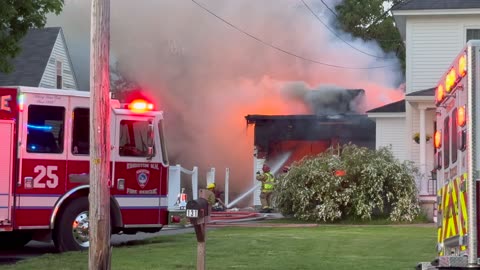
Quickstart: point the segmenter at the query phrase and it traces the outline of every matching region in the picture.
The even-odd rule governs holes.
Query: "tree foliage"
[[[335,12],[337,17],[338,27],[356,37],[362,38],[364,40],[376,40],[385,52],[394,52],[400,60],[402,64],[402,68],[405,69],[405,48],[399,32],[394,23],[394,20],[389,9],[385,10],[385,6],[395,6],[403,0],[343,0],[340,4],[335,7]]]
[[[298,219],[308,221],[333,221],[349,217],[354,218],[369,219],[376,215],[381,216],[388,215],[391,221],[412,221],[419,213],[420,209],[417,199],[417,188],[415,182],[416,167],[410,162],[401,162],[395,158],[389,148],[374,150],[349,144],[343,146],[340,155],[331,149],[314,157],[305,158],[293,164],[289,172],[279,176],[276,188],[275,204],[284,215],[292,215]],[[335,171],[345,171],[345,175],[337,175]]]
[[[116,62],[110,65],[110,90],[117,95],[121,95],[124,92],[131,91],[139,88],[139,86],[137,82],[130,78],[126,75],[127,73],[122,70],[120,65],[119,62]]]
[[[46,22],[46,15],[49,13],[59,14],[63,8],[64,0],[0,0],[0,72],[8,73],[13,71],[13,67],[9,61],[20,53],[19,41],[24,37],[30,28],[41,28],[45,26]]]

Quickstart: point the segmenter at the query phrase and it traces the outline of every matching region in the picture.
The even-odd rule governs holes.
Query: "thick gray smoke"
[[[294,82],[290,83],[286,83],[283,88],[282,94],[286,95],[299,102],[306,104],[310,114],[325,115],[349,113],[363,113],[365,104],[365,94],[363,89],[346,89],[335,86],[322,85],[314,89],[310,88],[303,82]]]
[[[354,50],[326,29],[298,0],[225,0],[221,1],[203,0],[198,1],[239,28],[275,46],[310,59],[336,65],[354,67],[365,67],[388,66],[380,69],[345,69],[328,67],[303,60],[271,48],[237,31],[201,9],[190,0],[113,0],[111,4],[111,54],[124,76],[138,83],[155,98],[158,106],[165,111],[167,135],[170,158],[186,167],[197,165],[204,171],[209,167],[216,167],[221,184],[225,167],[230,167],[232,186],[238,191],[246,190],[251,185],[253,173],[252,162],[253,143],[252,130],[246,130],[244,116],[250,114],[292,114],[309,113],[308,104],[292,96],[284,87],[290,82],[299,81],[306,83],[304,89],[314,89],[321,85],[334,85],[347,89],[365,89],[367,103],[364,110],[403,98],[403,92],[396,90],[402,79],[398,59],[375,58]],[[47,25],[63,27],[76,72],[83,89],[88,89],[88,74],[90,10],[90,0],[66,0],[64,12],[58,17],[52,15]],[[342,38],[355,47],[370,54],[387,57],[375,42],[366,43],[342,33]],[[320,1],[307,1],[325,23],[331,23],[333,16]],[[313,101],[317,103],[330,95],[317,95]],[[332,7],[334,1],[324,1]]]

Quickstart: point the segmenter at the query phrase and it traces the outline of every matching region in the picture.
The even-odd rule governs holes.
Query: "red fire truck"
[[[436,114],[434,140],[435,170],[438,184],[437,203],[438,214],[437,219],[438,241],[437,246],[438,258],[432,263],[424,263],[421,269],[439,268],[443,269],[480,268],[478,251],[480,242],[478,238],[479,220],[478,210],[479,206],[480,155],[480,40],[468,42],[464,49],[460,52],[449,68],[442,77],[436,89]]]
[[[87,249],[89,244],[88,231],[89,156],[89,92],[25,87],[0,87],[0,246],[10,249],[24,245],[32,239],[48,241],[53,240],[58,250],[65,251]],[[167,205],[168,163],[162,126],[163,112],[153,110],[153,105],[144,100],[135,100],[128,104],[122,104],[118,101],[111,99],[111,176],[109,182],[111,197],[111,211],[112,233],[121,233],[152,232],[159,231],[168,221]]]

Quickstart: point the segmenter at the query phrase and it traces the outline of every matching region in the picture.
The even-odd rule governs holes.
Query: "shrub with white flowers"
[[[418,169],[409,161],[401,162],[394,157],[390,148],[382,148],[374,150],[349,144],[341,147],[341,150],[332,148],[316,156],[304,158],[300,161],[293,163],[289,171],[278,176],[276,187],[275,203],[279,210],[285,215],[293,216],[300,220],[320,222],[333,221],[348,217],[364,219],[370,219],[374,216],[388,216],[391,221],[411,221],[420,213],[420,209],[417,198],[417,190],[414,176]]]

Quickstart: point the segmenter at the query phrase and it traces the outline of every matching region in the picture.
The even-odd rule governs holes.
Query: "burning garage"
[[[287,166],[293,162],[306,156],[315,155],[325,151],[330,147],[350,143],[370,148],[375,148],[375,122],[359,111],[365,95],[364,90],[360,89],[336,89],[327,91],[321,90],[313,90],[304,95],[305,100],[313,114],[305,115],[249,115],[245,116],[248,125],[254,125],[254,174],[261,169],[264,163],[270,164],[274,173],[284,166]]]

